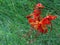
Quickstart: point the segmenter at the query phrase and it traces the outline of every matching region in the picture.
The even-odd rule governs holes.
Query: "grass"
[[[60,45],[60,1],[58,0],[0,0],[0,45]],[[26,18],[26,15],[30,14],[33,10],[34,5],[38,3],[41,2],[45,7],[45,8],[42,13],[42,16],[46,16],[49,12],[50,13],[54,15],[57,15],[59,17],[51,23],[53,23],[53,28],[52,32],[48,32],[47,34],[42,34],[36,38],[36,41],[31,44],[27,44],[29,40],[34,39],[34,37],[36,33],[36,31],[31,31],[33,32],[30,37],[25,37],[27,38],[22,37],[22,35],[27,33],[28,32],[29,32],[30,27]]]

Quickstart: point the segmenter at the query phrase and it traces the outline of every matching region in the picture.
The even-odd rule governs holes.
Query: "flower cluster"
[[[51,25],[51,21],[57,18],[57,16],[52,16],[54,15],[48,14],[46,17],[42,18],[41,16],[41,12],[44,7],[41,3],[39,3],[37,4],[36,5],[34,8],[34,11],[29,15],[25,17],[29,20],[28,21],[32,28],[33,28],[38,31],[42,33],[47,33],[48,31],[47,25]]]

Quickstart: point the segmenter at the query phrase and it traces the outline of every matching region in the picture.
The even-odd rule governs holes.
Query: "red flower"
[[[48,15],[47,17],[46,15],[46,17],[42,19],[42,24],[51,24],[51,21],[57,18],[57,16]]]
[[[34,10],[33,14],[33,18],[36,19],[39,17],[40,18],[41,11],[38,10]]]
[[[57,16],[54,16],[49,14],[49,15],[43,18],[40,16],[41,12],[41,9],[45,7],[40,3],[38,3],[35,7],[34,12],[33,10],[33,14],[32,12],[31,14],[27,16],[28,21],[31,26],[32,27],[36,30],[37,30],[42,33],[47,33],[48,32],[47,25],[51,25],[51,21],[57,18]],[[42,19],[41,20],[41,18],[42,18]]]
[[[44,8],[44,7],[41,3],[38,3],[38,5],[37,3],[35,7],[37,8],[40,7],[40,8]]]
[[[29,24],[36,30],[37,30],[42,33],[47,33],[48,32],[47,25],[50,25],[52,20],[56,19],[58,17],[56,16],[49,15],[47,16],[40,21],[32,19],[33,18],[28,18]]]
[[[43,25],[40,21],[40,25],[39,23],[37,30],[42,33],[47,33],[48,31],[46,25]]]
[[[51,25],[51,21],[57,18],[57,16],[47,15],[49,16],[47,16],[40,21],[40,26],[38,30],[43,33],[47,33],[48,32],[47,25]]]

